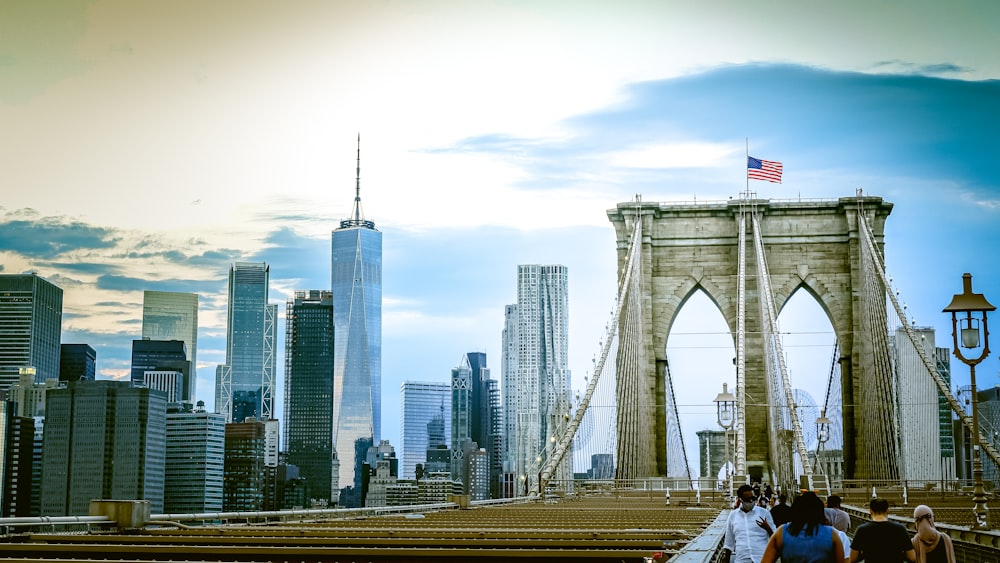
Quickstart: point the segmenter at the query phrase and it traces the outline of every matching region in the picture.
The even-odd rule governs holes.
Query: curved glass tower
[[[340,222],[340,227],[332,232],[332,286],[334,323],[333,442],[339,464],[339,488],[345,491],[339,499],[342,506],[361,506],[361,465],[370,446],[380,441],[381,344],[382,234],[376,229],[374,222],[363,219],[360,202],[360,147],[358,153],[358,175],[353,217]]]

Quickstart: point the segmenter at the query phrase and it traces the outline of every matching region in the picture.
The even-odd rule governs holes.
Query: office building
[[[226,419],[222,414],[205,412],[204,403],[200,401],[193,410],[176,404],[166,414],[166,447],[164,509],[165,513],[177,514],[219,512],[223,511],[223,493]]]
[[[341,221],[339,228],[332,232],[331,271],[334,317],[334,393],[333,397],[334,445],[339,463],[339,485],[342,491],[353,488],[340,498],[342,506],[359,506],[360,498],[356,490],[361,487],[363,457],[368,448],[380,440],[382,264],[382,236],[372,221],[364,219],[361,209],[360,190],[360,151],[359,147],[356,192],[352,217]]]
[[[416,466],[425,464],[427,449],[441,445],[447,445],[446,437],[451,435],[451,389],[449,383],[414,382],[404,381],[400,386],[402,415],[400,419],[400,434],[402,441],[400,452],[401,479],[416,479]]]
[[[192,367],[188,358],[185,341],[176,340],[164,341],[144,339],[140,340],[133,340],[132,348],[131,381],[134,387],[147,387],[165,392],[169,403],[181,402],[185,395],[183,386]]]
[[[260,511],[264,509],[266,476],[265,463],[265,424],[252,418],[242,422],[225,424],[224,486],[223,511]]]
[[[519,265],[517,271],[517,307],[507,306],[502,347],[507,363],[504,367],[502,386],[506,395],[504,408],[508,423],[514,426],[513,436],[507,436],[505,470],[525,479],[530,487],[537,487],[538,475],[552,455],[555,443],[565,431],[567,422],[565,417],[571,406],[570,373],[567,362],[568,346],[568,273],[566,267],[558,265]],[[549,479],[568,482],[572,475],[572,451],[568,451]],[[507,358],[508,350],[514,358]]]
[[[396,484],[398,479],[398,460],[395,455],[394,449],[387,440],[382,440],[379,445],[369,448],[368,459],[366,464],[369,477],[365,493],[364,505],[369,507],[382,506],[387,506],[387,487]]]
[[[150,501],[151,513],[162,513],[163,507],[166,430],[166,398],[163,393],[145,388],[134,388],[124,381],[97,380],[68,382],[66,388],[48,389],[42,455],[41,513],[48,516],[87,515],[91,499],[144,499]]]
[[[186,359],[190,364],[190,370],[186,373],[183,381],[180,401],[194,404],[196,400],[198,316],[199,295],[191,293],[152,291],[143,292],[142,338],[161,341],[178,340],[184,342],[186,349]]]
[[[248,418],[267,420],[273,418],[273,405],[275,369],[276,305],[268,305],[269,268],[266,263],[237,262],[230,267],[227,324],[227,350],[225,367],[217,370],[217,395],[216,411],[225,414],[229,422],[240,422]]]
[[[64,381],[96,380],[96,350],[87,344],[61,344],[59,380]]]
[[[499,459],[491,480],[489,468],[494,467],[495,444],[499,437],[499,401],[495,384],[491,379],[485,353],[478,352],[464,354],[459,366],[452,370],[452,415],[451,436],[452,464],[451,471],[453,479],[461,481],[465,484],[467,493],[471,494],[470,466],[465,454],[486,452],[486,483],[499,482]],[[491,487],[487,486],[486,495],[490,494]],[[499,490],[498,486],[492,488],[495,493]]]
[[[7,398],[15,402],[17,406],[17,416],[28,417],[45,417],[46,390],[57,388],[65,386],[65,382],[61,382],[55,379],[48,379],[43,383],[35,383],[35,374],[33,369],[23,369],[18,381],[7,392]]]
[[[950,404],[942,392],[938,389],[938,414],[941,455],[942,478],[946,480],[952,480],[956,478],[957,474],[955,446],[955,439],[952,422],[954,415]],[[939,375],[949,388],[951,387],[951,364],[952,350],[945,347],[935,347],[935,364]]]
[[[293,299],[288,300],[286,310],[284,410],[287,463],[298,467],[299,479],[303,479],[312,498],[325,507],[334,498],[331,491],[333,452],[333,304],[330,290],[295,291]]]
[[[18,416],[15,402],[0,400],[0,502],[0,517],[26,517],[31,515],[32,486],[32,476],[34,472],[34,420],[30,417]]]
[[[35,383],[41,383],[50,378],[59,379],[61,350],[60,344],[63,297],[63,290],[35,273],[13,275],[0,273],[0,365],[0,390],[5,390],[18,381],[20,369],[32,367],[35,371]]]

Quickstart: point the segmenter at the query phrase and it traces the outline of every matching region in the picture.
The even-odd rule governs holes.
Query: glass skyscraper
[[[274,342],[276,335],[276,305],[268,305],[269,268],[266,263],[253,263],[237,262],[231,266],[229,277],[226,368],[217,370],[217,374],[226,374],[227,377],[217,377],[217,398],[216,411],[225,414],[228,422],[239,422],[251,417],[260,420],[273,419],[273,400],[275,368]]]
[[[35,382],[41,383],[48,379],[58,379],[60,374],[61,341],[61,327],[63,296],[62,289],[33,273],[31,274],[0,275],[0,390],[4,390],[18,382],[20,370],[24,368],[35,368]]]
[[[402,442],[401,447],[401,479],[415,479],[416,464],[426,464],[426,453],[428,449],[447,444],[446,437],[451,435],[451,386],[447,383],[414,382],[404,381],[401,385],[401,400],[402,412],[400,434]]]
[[[554,442],[564,433],[566,422],[565,416],[571,409],[570,371],[568,365],[568,269],[560,265],[519,265],[517,271],[517,306],[508,306],[502,346],[505,354],[502,385],[505,396],[505,405],[514,427],[514,436],[507,436],[507,471],[524,478],[529,487],[537,487],[537,475],[552,453]],[[572,453],[567,453],[551,479],[561,480],[572,478]],[[513,351],[515,357],[507,358],[507,351]]]
[[[199,295],[191,293],[185,293],[154,291],[144,291],[143,298],[142,338],[161,341],[176,340],[182,341],[186,344],[187,359],[190,363],[190,368],[183,381],[182,397],[184,401],[194,404],[196,397],[198,313]]]
[[[304,478],[310,499],[330,502],[337,497],[332,495],[333,427],[332,407],[333,401],[333,305],[331,292],[323,290],[295,291],[294,298],[287,301],[286,310],[284,410],[285,426],[285,447],[287,451],[287,464],[298,466],[300,478]]]
[[[334,384],[333,407],[334,431],[333,440],[339,462],[339,484],[341,489],[353,486],[353,493],[341,497],[343,506],[358,506],[362,481],[361,466],[368,448],[380,441],[382,254],[382,235],[375,227],[374,222],[364,219],[361,212],[360,191],[360,148],[358,155],[358,176],[353,216],[340,222],[340,227],[332,232],[332,283],[334,322]]]

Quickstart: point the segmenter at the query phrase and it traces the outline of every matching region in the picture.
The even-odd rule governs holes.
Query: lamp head
[[[989,303],[986,299],[983,294],[972,293],[972,275],[969,273],[963,273],[963,293],[954,295],[951,303],[942,312],[958,313],[987,312],[996,310],[996,307]]]

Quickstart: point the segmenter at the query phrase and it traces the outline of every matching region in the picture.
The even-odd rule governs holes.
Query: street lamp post
[[[987,313],[996,309],[983,295],[972,292],[972,275],[966,272],[963,276],[963,293],[955,295],[950,304],[942,311],[952,315],[953,354],[970,368],[973,432],[974,524],[975,529],[989,529],[987,501],[983,484],[983,471],[980,451],[982,446],[980,436],[975,366],[989,355]],[[980,323],[982,327],[981,354],[975,358],[966,358],[960,348],[973,349],[980,348]]]
[[[829,483],[829,474],[825,471],[821,457],[822,450],[825,443],[829,440],[831,423],[830,419],[826,417],[825,408],[820,417],[816,419],[817,443],[817,447],[816,462],[821,474],[827,474],[827,483]]]
[[[729,443],[728,434],[730,429],[734,425],[735,419],[736,397],[732,394],[728,392],[727,384],[723,382],[723,391],[714,400],[717,406],[717,419],[718,423],[724,430],[724,448],[725,453],[724,457],[725,469],[726,485],[728,492],[728,496],[732,498],[732,484],[730,476]]]

